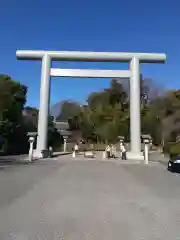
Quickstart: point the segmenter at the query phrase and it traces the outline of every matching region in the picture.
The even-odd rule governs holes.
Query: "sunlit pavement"
[[[180,175],[169,173],[164,165],[157,163],[151,163],[147,166],[142,164],[122,164],[122,160],[116,161],[103,161],[100,159],[84,161],[80,158],[72,159],[71,155],[66,155],[53,160],[41,161],[28,165],[6,166],[0,170],[0,240],[19,239],[41,240],[64,239],[70,240],[83,239],[103,240],[118,239],[133,240],[146,239],[150,240],[159,239],[168,240],[179,239],[180,235]]]

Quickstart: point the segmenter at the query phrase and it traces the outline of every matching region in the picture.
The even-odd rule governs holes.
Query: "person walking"
[[[113,145],[111,147],[111,156],[112,158],[116,158],[116,147],[117,146]]]
[[[109,143],[106,148],[107,158],[110,158],[111,150]]]
[[[122,156],[122,160],[126,160],[126,150],[124,144],[122,144],[121,148]]]
[[[49,146],[49,157],[51,158],[53,155],[53,151],[52,146]]]
[[[78,143],[76,143],[74,147],[74,150],[76,154],[78,153],[79,149]]]

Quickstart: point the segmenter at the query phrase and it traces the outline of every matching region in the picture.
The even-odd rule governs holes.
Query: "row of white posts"
[[[149,160],[149,147],[150,141],[149,137],[145,138],[144,139],[144,163],[147,164],[148,164]],[[123,145],[124,138],[120,137],[119,136],[120,140],[120,148],[121,150],[121,146]]]
[[[144,138],[144,160],[145,164],[148,164],[149,158],[149,145],[150,141],[147,137],[145,140]],[[29,134],[29,141],[30,145],[29,150],[29,161],[32,161],[33,157],[33,147],[35,139],[35,135],[36,134],[33,133]],[[64,138],[64,152],[66,152],[67,144],[67,138]],[[123,142],[122,138],[120,141],[120,147],[122,146]],[[74,159],[75,157],[75,151],[73,151],[72,156]]]
[[[33,132],[29,132],[28,134],[29,138],[29,155],[28,159],[30,163],[33,159],[33,148],[36,136],[37,136],[37,133]],[[67,139],[68,138],[64,137],[64,142],[63,151],[66,152],[67,146]]]
[[[147,164],[149,163],[149,143],[150,143],[149,139],[144,139],[144,163]],[[75,158],[76,156],[75,151],[73,151],[72,154],[72,158]],[[120,148],[122,146],[123,142],[124,141],[120,140]],[[103,151],[103,158],[106,158],[106,156]]]

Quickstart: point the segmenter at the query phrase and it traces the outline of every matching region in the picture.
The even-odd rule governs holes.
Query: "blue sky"
[[[144,64],[141,68],[142,72],[146,77],[150,77],[159,85],[168,88],[180,88],[179,84],[180,72],[180,2],[177,0],[153,0],[149,1],[141,0],[131,0],[127,1],[115,0],[93,0],[89,1],[77,0],[53,0],[49,1],[39,0],[7,0],[1,2],[0,27],[1,35],[0,40],[0,73],[8,74],[14,79],[28,86],[28,100],[27,104],[39,107],[39,94],[41,63],[32,61],[24,61],[16,60],[15,52],[17,49],[72,50],[104,51],[139,52],[164,52],[168,54],[167,64]],[[51,88],[51,104],[64,99],[74,99],[83,103],[88,95],[91,91],[98,91],[108,86],[110,79],[89,79],[53,78]],[[58,62],[52,66],[68,68],[90,68],[113,69],[122,69],[127,68],[127,64],[115,63],[96,63]]]

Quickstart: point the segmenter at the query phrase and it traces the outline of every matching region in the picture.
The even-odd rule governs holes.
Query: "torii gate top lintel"
[[[84,61],[105,62],[128,62],[132,60],[133,57],[138,58],[141,63],[164,63],[166,60],[166,54],[164,53],[142,53],[120,52],[98,52],[76,51],[59,51],[29,50],[17,50],[16,53],[16,57],[19,59],[42,60],[43,56],[47,55],[52,59],[50,60],[69,61]]]

